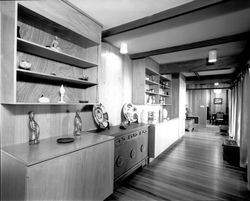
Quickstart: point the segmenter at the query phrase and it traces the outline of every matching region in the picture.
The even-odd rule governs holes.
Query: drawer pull
[[[130,158],[133,158],[131,159],[135,158],[136,154],[135,150],[133,148],[130,153]]]

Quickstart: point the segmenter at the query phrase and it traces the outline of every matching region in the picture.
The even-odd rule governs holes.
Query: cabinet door
[[[109,141],[104,143],[63,156],[37,164],[28,168],[27,189],[27,199],[30,200],[102,200],[104,199],[113,192],[113,169],[114,165],[113,161],[114,155],[114,141]]]

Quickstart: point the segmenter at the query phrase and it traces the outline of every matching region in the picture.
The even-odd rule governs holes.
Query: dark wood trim
[[[213,5],[224,2],[226,2],[226,0],[211,0],[207,1],[201,0],[196,0],[177,7],[166,10],[156,14],[139,19],[134,21],[117,26],[104,31],[103,30],[102,37],[105,38],[118,34],[119,34],[136,29],[140,28],[160,22],[183,15],[189,13],[202,9],[206,8]]]
[[[219,57],[216,63],[212,64],[212,65],[207,63],[207,59],[199,59],[187,61],[178,62],[165,64],[161,64],[160,67],[160,74],[164,74],[186,72],[198,72],[207,71],[220,70],[237,69],[239,66],[240,60],[240,56],[238,55],[233,55],[235,56],[231,56]]]
[[[133,59],[139,59],[151,56],[170,53],[180,51],[186,50],[200,48],[215,45],[221,44],[238,41],[245,40],[247,40],[250,33],[250,32],[245,32],[243,33],[237,34],[223,37],[206,40],[192,43],[175,46],[165,48],[149,51],[138,53],[130,55],[130,58]]]
[[[203,87],[197,88],[186,88],[186,90],[205,90],[218,89],[231,89],[231,86],[227,86],[229,87],[223,87],[217,88],[213,87],[209,87],[201,88]]]
[[[196,76],[192,77],[186,77],[186,83],[189,84],[206,84],[218,82],[221,83],[227,83],[231,84],[232,82],[233,74],[223,74],[221,75],[216,75],[204,76],[200,76],[198,79]]]
[[[194,72],[194,73],[198,79],[200,76],[198,72]]]

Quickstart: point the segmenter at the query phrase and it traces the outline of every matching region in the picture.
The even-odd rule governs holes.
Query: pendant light
[[[128,43],[122,42],[120,46],[120,53],[123,54],[127,54],[128,53],[127,44]]]

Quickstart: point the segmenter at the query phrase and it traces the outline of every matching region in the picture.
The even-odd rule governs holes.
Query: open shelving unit
[[[134,82],[133,89],[134,89],[133,94],[133,103],[135,104],[142,105],[146,104],[147,105],[155,105],[168,106],[172,104],[172,99],[171,76],[167,76],[159,74],[159,65],[155,62],[148,58],[144,58],[146,59],[136,60],[134,62],[134,73],[133,84]],[[137,75],[142,75],[140,76]]]
[[[75,66],[81,68],[87,68],[99,66],[95,63],[92,63],[80,58],[61,52],[58,52],[48,47],[45,47],[40,45],[23,39],[17,38],[17,50],[20,51],[38,56],[52,60]]]
[[[6,3],[7,7],[6,14],[8,20],[4,20],[2,26],[7,28],[1,31],[2,35],[3,46],[2,50],[4,55],[8,55],[7,62],[3,64],[1,79],[2,84],[1,95],[2,99],[1,102],[5,104],[35,104],[40,105],[38,99],[42,96],[48,97],[51,105],[63,105],[58,103],[60,96],[59,89],[63,83],[65,90],[65,96],[66,104],[79,104],[79,100],[93,103],[98,102],[97,88],[98,86],[98,71],[101,36],[102,27],[87,16],[80,15],[63,1],[14,1],[11,3]],[[21,61],[27,61],[32,64],[30,70],[24,70],[19,67]],[[57,36],[58,49],[50,47]],[[54,12],[54,8],[60,8],[58,12]],[[68,13],[69,17],[65,17],[65,13]],[[88,81],[81,78],[88,77]]]

